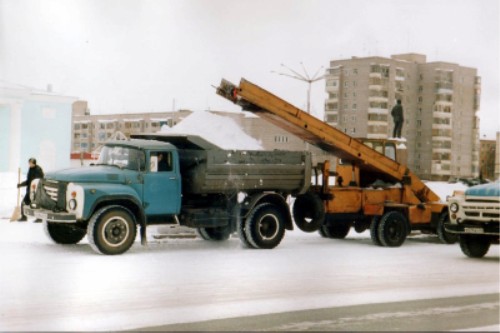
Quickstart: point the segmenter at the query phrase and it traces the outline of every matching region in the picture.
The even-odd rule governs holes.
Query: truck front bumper
[[[43,209],[34,209],[28,206],[24,206],[24,211],[27,216],[33,217],[44,221],[56,223],[77,223],[76,215],[68,213],[62,212],[54,212],[49,210]]]
[[[494,222],[492,223],[470,223],[464,222],[466,223],[454,224],[450,224],[452,223],[445,224],[445,230],[450,233],[461,234],[469,234],[488,235],[492,235],[499,236],[500,232],[499,224]]]

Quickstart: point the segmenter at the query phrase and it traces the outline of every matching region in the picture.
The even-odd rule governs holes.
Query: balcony
[[[372,78],[380,78],[380,79],[382,78],[382,74],[379,72],[371,72],[370,74],[369,72],[369,77]]]
[[[339,86],[337,85],[335,86],[331,85],[327,85],[325,89],[325,90],[327,93],[331,93],[338,92],[339,90]]]
[[[388,102],[388,97],[380,96],[370,96],[369,98],[368,96],[368,101],[371,102]]]
[[[396,75],[395,78],[396,81],[405,81],[405,77],[404,76],[400,76]]]
[[[382,114],[387,115],[389,114],[389,110],[388,109],[376,108],[368,108],[368,114]]]

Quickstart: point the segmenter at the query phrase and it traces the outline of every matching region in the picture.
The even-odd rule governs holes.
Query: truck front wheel
[[[263,249],[272,249],[279,245],[284,236],[285,231],[284,224],[285,219],[279,209],[273,205],[268,203],[262,203],[264,204],[257,205],[245,221],[245,231],[246,237],[253,247]]]
[[[137,233],[135,220],[133,214],[125,207],[116,205],[114,206],[103,207],[94,213],[88,225],[88,236],[91,247],[98,253],[110,255],[121,254],[127,251],[133,245]]]
[[[46,233],[51,240],[57,244],[62,244],[66,245],[71,244],[76,244],[81,241],[86,234],[86,230],[71,224],[52,223],[48,222],[44,222],[44,228]]]
[[[484,237],[480,235],[469,235],[465,234],[459,236],[461,251],[467,256],[473,258],[481,258],[485,256],[489,249],[491,244],[488,238]]]

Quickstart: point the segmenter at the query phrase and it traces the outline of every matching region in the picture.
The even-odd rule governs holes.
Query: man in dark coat
[[[30,196],[30,192],[31,184],[34,179],[43,178],[44,174],[42,168],[38,166],[35,158],[29,158],[29,170],[27,175],[27,179],[23,182],[17,185],[18,188],[26,186],[27,188],[23,201],[21,205],[21,212],[22,216],[18,221],[22,222],[23,221],[27,221],[27,217],[24,213],[23,205],[28,205],[31,203]]]
[[[397,103],[392,109],[391,114],[393,118],[394,124],[393,137],[396,138],[401,138],[401,134],[404,120],[403,112],[403,108],[401,104],[401,100],[397,99]]]

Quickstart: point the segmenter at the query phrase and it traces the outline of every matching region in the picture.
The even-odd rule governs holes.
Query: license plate
[[[480,234],[484,233],[484,230],[481,228],[466,227],[465,229],[464,227],[464,231],[467,233],[476,234]]]

